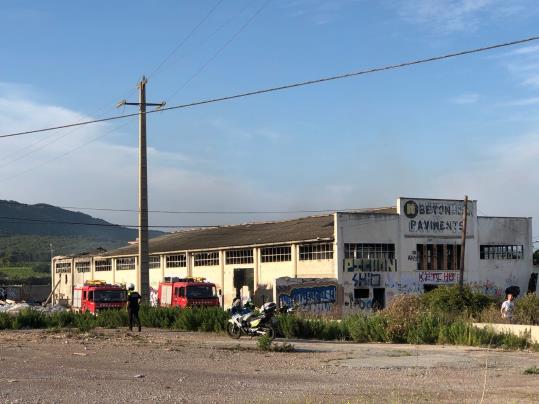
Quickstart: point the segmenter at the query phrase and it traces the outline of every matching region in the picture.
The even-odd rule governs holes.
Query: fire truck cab
[[[208,282],[203,278],[187,278],[165,277],[165,281],[159,283],[158,292],[158,306],[170,306],[183,308],[197,306],[219,306],[219,299],[216,293],[216,288],[215,284]]]
[[[74,288],[73,299],[73,310],[81,312],[90,312],[95,315],[96,314],[103,310],[114,309],[120,309],[126,307],[127,293],[125,287],[109,284],[103,281],[87,281],[81,286],[77,286]]]

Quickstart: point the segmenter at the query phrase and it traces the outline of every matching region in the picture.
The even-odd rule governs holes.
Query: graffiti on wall
[[[476,282],[470,283],[470,286],[474,291],[488,295],[496,297],[504,297],[504,289],[499,287],[494,282],[487,279],[486,281],[480,282]]]
[[[358,288],[359,287],[380,287],[381,283],[381,275],[378,273],[372,273],[369,272],[365,273],[354,273],[353,279],[354,287]]]
[[[397,263],[396,259],[344,259],[343,272],[397,272]]]
[[[315,313],[325,313],[334,312],[339,309],[340,304],[338,297],[338,284],[337,279],[313,278],[298,278],[282,277],[276,279],[275,283],[276,287],[276,295],[279,306],[298,307],[301,311],[305,311]]]
[[[418,282],[426,284],[451,284],[459,282],[460,278],[460,272],[450,272],[446,271],[440,272],[426,271],[424,272],[418,272]]]

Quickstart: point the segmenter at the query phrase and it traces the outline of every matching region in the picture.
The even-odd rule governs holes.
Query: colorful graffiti
[[[486,281],[482,282],[473,282],[469,284],[472,289],[477,292],[496,297],[504,297],[504,289],[497,286],[494,282],[487,279]]]
[[[435,272],[427,271],[425,272],[418,272],[418,280],[420,283],[435,284],[450,284],[459,282],[460,278],[460,272]]]
[[[397,263],[396,259],[344,259],[343,272],[397,272]]]
[[[301,311],[305,311],[315,313],[325,313],[334,312],[339,309],[338,288],[338,283],[336,279],[298,278],[281,277],[276,279],[275,283],[276,287],[276,300],[281,307],[285,305],[289,307],[298,307]]]
[[[355,287],[379,287],[381,283],[381,275],[378,273],[372,273],[368,272],[366,273],[355,273],[352,279]]]

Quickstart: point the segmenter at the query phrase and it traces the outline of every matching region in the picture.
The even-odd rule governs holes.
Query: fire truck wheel
[[[230,323],[228,323],[227,326],[227,332],[230,337],[235,339],[239,339],[241,336],[241,329],[234,324]]]

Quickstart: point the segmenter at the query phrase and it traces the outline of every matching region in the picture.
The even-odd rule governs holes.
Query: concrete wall
[[[489,328],[493,330],[498,333],[510,333],[519,336],[529,336],[529,341],[535,343],[539,343],[539,326],[509,324],[482,323],[473,323],[474,326],[480,328]]]
[[[368,244],[372,243],[379,244],[395,244],[395,257],[398,257],[399,245],[399,216],[388,214],[340,213],[336,215],[337,249],[336,263],[337,271],[337,278],[343,289],[344,313],[360,310],[368,310],[372,309],[375,288],[385,288],[385,295],[386,305],[393,295],[388,289],[394,284],[397,279],[400,269],[398,260],[390,267],[393,271],[364,270],[361,266],[345,265],[345,255],[344,244],[349,243]],[[354,289],[368,289],[368,297],[362,298],[355,298]],[[381,268],[376,261],[372,259],[373,268]]]
[[[526,294],[533,264],[532,231],[532,218],[511,218],[489,217],[479,217],[478,236],[477,242],[474,247],[478,252],[481,245],[523,245],[523,259],[477,259],[478,268],[477,277],[470,282],[483,292],[498,296],[504,296],[506,288],[510,286],[520,286],[521,295]]]

